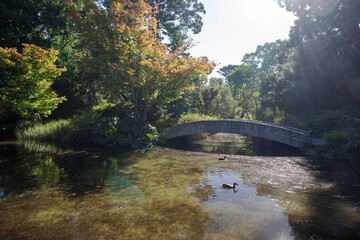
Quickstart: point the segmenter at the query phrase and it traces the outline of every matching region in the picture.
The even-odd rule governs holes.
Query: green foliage
[[[128,111],[147,119],[147,115],[152,109],[156,109],[180,97],[184,90],[192,86],[192,80],[201,75],[205,75],[212,70],[213,66],[206,58],[194,58],[184,56],[191,43],[183,43],[178,51],[170,52],[165,44],[161,43],[158,37],[160,33],[155,16],[156,11],[143,1],[122,1],[118,0],[107,2],[106,8],[90,1],[69,1],[68,6],[73,10],[68,13],[68,18],[75,26],[74,31],[79,37],[79,54],[75,56],[80,77],[78,83],[78,89],[86,88],[93,94],[113,103],[121,103],[128,107]],[[78,10],[79,8],[84,10],[86,14]]]
[[[156,129],[139,117],[132,115],[122,115],[119,117],[112,115],[116,112],[121,112],[116,105],[110,105],[106,104],[103,106],[99,106],[95,108],[96,110],[89,111],[75,116],[71,119],[65,120],[52,121],[45,124],[38,124],[32,127],[22,130],[17,131],[17,139],[22,140],[51,141],[66,142],[81,146],[89,146],[93,145],[102,146],[113,145],[136,148],[146,147],[155,142],[157,133]]]
[[[301,128],[306,129],[310,132],[312,137],[322,137],[326,139],[326,145],[318,147],[318,155],[322,157],[328,157],[330,156],[337,159],[344,159],[342,160],[352,159],[352,152],[360,152],[360,119],[348,115],[349,113],[356,114],[350,110],[352,109],[340,109],[335,111],[327,110],[315,115],[302,117],[303,118],[297,118],[297,120],[301,119]]]
[[[207,120],[216,120],[217,118],[210,116],[205,115],[197,113],[186,113],[188,114],[181,115],[181,116],[178,121],[178,124],[182,124],[184,123],[200,121]]]
[[[351,130],[352,128],[357,129],[353,124],[349,124],[347,120],[349,112],[349,109],[340,109],[336,110],[322,110],[319,114],[309,115],[297,116],[301,123],[301,126],[297,126],[304,129],[309,131],[313,137],[323,137],[324,133],[337,129],[342,129],[345,131]]]
[[[156,129],[139,117],[132,114],[126,114],[122,109],[120,105],[106,103],[98,106],[94,107],[92,111],[85,112],[72,118],[71,123],[75,130],[71,137],[77,145],[115,145],[127,147],[138,148],[146,147],[155,142],[156,140],[154,136],[157,135]]]
[[[233,69],[230,74],[226,76],[226,80],[227,84],[231,87],[233,97],[238,101],[239,105],[243,113],[248,119],[252,118],[249,116],[254,116],[259,104],[259,82],[257,78],[257,64],[247,61]],[[230,69],[232,68],[232,65],[229,65]]]
[[[332,131],[325,134],[326,144],[318,148],[317,153],[318,155],[323,156],[329,155],[334,158],[338,159],[347,160],[349,157],[347,146],[349,138],[349,134],[345,132],[337,130]]]
[[[285,63],[290,52],[288,41],[277,40],[276,42],[270,43],[265,43],[264,45],[258,46],[255,52],[246,54],[245,55],[242,60],[242,64],[237,66],[231,65],[223,68],[227,83],[232,87],[232,92],[238,101],[243,111],[243,115],[249,119],[255,117],[262,120],[273,121],[281,115],[282,115],[281,109],[286,99],[284,97],[287,91],[287,78],[280,73],[280,65]]]
[[[234,99],[229,85],[224,84],[223,79],[211,78],[209,82],[203,81],[197,82],[195,89],[188,90],[183,95],[181,100],[174,103],[169,107],[167,109],[170,114],[175,118],[177,118],[185,112],[190,113],[197,113],[205,115],[213,116],[217,118],[223,118],[228,119],[237,118],[239,115],[240,109],[238,105],[238,102]]]
[[[26,149],[30,151],[41,153],[58,153],[61,149],[58,144],[54,144],[53,142],[49,142],[29,140],[25,140],[25,141],[22,140],[18,142]]]
[[[205,115],[214,115],[215,112],[217,107],[216,104],[218,97],[219,99],[219,94],[220,90],[219,87],[215,86],[208,84],[210,85],[203,85],[199,87],[198,87],[191,93],[192,107],[196,109],[200,114]]]
[[[172,51],[177,50],[182,46],[183,42],[187,40],[188,36],[187,35],[190,30],[195,34],[200,33],[203,23],[201,14],[205,14],[204,4],[196,0],[147,0],[145,1],[155,8],[156,3],[159,12],[155,15],[158,22],[158,25],[161,30],[161,34],[167,36],[170,42],[169,47]]]
[[[81,114],[77,115],[75,115],[71,120],[71,122],[75,129],[80,130],[90,130],[95,125],[102,121],[102,114],[95,111],[86,111]]]
[[[156,129],[160,132],[164,129],[171,127],[175,125],[176,125],[177,121],[177,120],[172,118],[166,117],[164,117],[160,119],[154,123],[154,127],[156,127]]]
[[[61,14],[65,7],[61,0],[39,0],[35,1],[29,0],[12,0],[8,1],[0,1],[0,47],[15,47],[21,50],[23,43],[32,44],[45,48],[53,47],[59,39],[67,35],[69,31],[68,23],[63,15]]]
[[[345,132],[337,130],[334,130],[325,134],[325,138],[327,141],[327,142],[331,143],[335,146],[337,144],[342,144],[346,143],[349,135]]]
[[[7,109],[16,113],[22,118],[31,122],[39,121],[44,117],[49,116],[59,103],[65,100],[65,97],[58,97],[56,93],[51,90],[51,86],[54,78],[60,76],[61,72],[65,71],[65,68],[58,68],[53,64],[56,61],[58,52],[54,49],[44,50],[38,46],[24,44],[23,54],[18,53],[15,48],[0,48],[0,71],[2,74],[2,83],[0,86],[0,108]]]
[[[232,72],[234,70],[238,67],[240,66],[238,65],[234,65],[230,64],[230,65],[225,66],[219,69],[218,73],[224,77],[225,77],[229,76]]]
[[[22,130],[18,130],[16,131],[16,135],[17,139],[22,140],[51,141],[55,141],[62,142],[64,138],[70,134],[72,130],[72,128],[69,120],[59,120],[57,121],[52,121],[45,124],[35,124],[37,125]]]
[[[239,105],[238,101],[232,95],[230,86],[226,85],[220,85],[219,95],[216,102],[215,101],[216,106],[213,108],[217,109],[214,112],[214,116],[216,116],[223,119],[235,119],[240,117],[241,113],[241,108]]]
[[[291,83],[288,93],[285,97],[289,102],[283,107],[287,112],[291,112],[297,114],[313,114],[322,110],[329,109],[335,110],[344,107],[350,107],[354,109],[360,109],[360,98],[356,92],[360,90],[357,86],[360,78],[360,72],[358,71],[360,60],[360,36],[359,19],[360,5],[358,0],[342,0],[336,1],[296,0],[292,1],[284,0],[277,1],[299,17],[290,33],[290,42],[292,46],[292,52],[288,59],[288,63],[284,64],[284,68],[282,72]]]
[[[226,77],[226,80],[233,90],[234,97],[239,97],[239,93],[238,92],[241,87],[242,89],[243,84],[246,84],[251,87],[254,88],[256,87],[255,76],[254,72],[253,72],[251,67],[243,64],[235,68],[231,73],[231,74]]]

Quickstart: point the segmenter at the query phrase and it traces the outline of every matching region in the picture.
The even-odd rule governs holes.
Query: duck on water
[[[222,184],[222,187],[225,188],[231,188],[235,189],[235,185],[239,185],[236,183],[232,184],[234,185],[228,184]]]

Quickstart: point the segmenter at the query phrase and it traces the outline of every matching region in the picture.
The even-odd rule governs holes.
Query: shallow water
[[[259,156],[299,156],[303,155],[300,150],[290,146],[284,145],[284,144],[259,138],[242,136],[237,134],[218,133],[213,135],[201,134],[195,135],[176,138],[168,142],[168,146],[177,149],[199,152],[218,153],[236,155]]]
[[[9,143],[0,143],[0,239],[360,239],[360,189],[359,178],[351,165],[330,161],[311,159],[301,156],[256,156],[228,155],[228,159],[224,161],[218,160],[223,154],[177,150],[157,146],[144,154],[134,151],[120,153],[114,149],[84,150],[61,149],[48,145]],[[222,189],[221,183],[239,183],[235,190]]]

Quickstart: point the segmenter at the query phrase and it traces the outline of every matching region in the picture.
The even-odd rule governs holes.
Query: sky
[[[244,54],[254,52],[257,46],[269,42],[273,42],[279,39],[283,39],[288,38],[289,31],[294,22],[295,18],[293,14],[284,10],[278,6],[275,0],[200,0],[205,6],[206,13],[203,17],[203,24],[202,31],[198,34],[190,36],[196,45],[189,51],[193,57],[205,56],[218,65],[209,77],[222,77],[216,72],[222,67],[231,64],[240,64]]]

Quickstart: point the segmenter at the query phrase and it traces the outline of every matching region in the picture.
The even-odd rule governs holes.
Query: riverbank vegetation
[[[163,128],[195,119],[254,119],[290,125],[310,131],[313,137],[326,139],[328,143],[317,150],[320,156],[331,156],[341,159],[355,159],[360,153],[360,52],[359,3],[355,0],[323,1],[292,1],[278,0],[279,5],[294,13],[298,17],[289,33],[289,38],[259,45],[255,52],[246,54],[238,64],[225,66],[218,71],[223,77],[207,79],[207,75],[213,70],[214,65],[207,57],[193,58],[187,51],[193,45],[187,40],[190,32],[195,34],[201,31],[201,15],[205,13],[204,6],[196,0],[183,0],[175,2],[171,0],[143,1],[120,0],[110,1],[95,1],[24,1],[15,7],[10,3],[2,3],[1,13],[0,68],[0,132],[2,140],[13,137],[16,129],[18,139],[28,139],[66,141],[80,145],[96,144],[141,147],[149,145],[154,139],[154,135]]]

